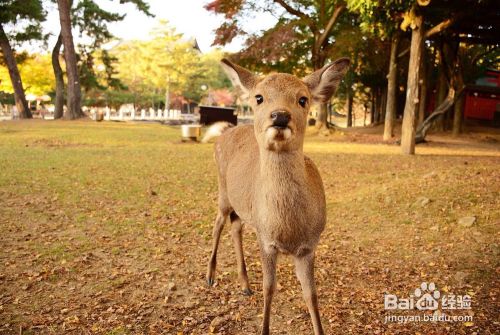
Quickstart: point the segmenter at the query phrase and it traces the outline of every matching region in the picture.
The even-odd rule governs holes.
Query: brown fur
[[[213,235],[214,239],[212,255],[208,267],[207,278],[209,285],[214,282],[218,241],[225,221],[231,214],[232,234],[237,256],[239,277],[245,293],[250,293],[241,241],[242,222],[254,227],[260,247],[263,271],[264,315],[262,334],[269,334],[270,306],[276,283],[275,276],[276,258],[279,253],[292,255],[295,261],[297,276],[301,283],[305,300],[310,312],[315,334],[323,334],[319,313],[313,272],[315,249],[326,222],[325,196],[320,175],[313,162],[303,154],[303,146],[309,102],[303,107],[298,102],[301,97],[313,100],[325,101],[331,97],[347,68],[348,60],[342,59],[301,80],[289,74],[273,74],[263,78],[258,78],[248,71],[223,59],[223,64],[234,84],[240,86],[249,96],[254,115],[254,125],[240,126],[226,130],[215,142],[215,157],[217,162],[219,187],[218,212]],[[287,112],[291,117],[286,130],[273,127],[271,112]],[[263,101],[260,105],[252,98],[262,94]]]

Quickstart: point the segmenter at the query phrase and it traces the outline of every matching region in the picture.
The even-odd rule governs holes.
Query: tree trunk
[[[465,98],[466,97],[462,96],[455,102],[454,109],[454,113],[453,126],[452,135],[456,137],[460,135],[461,132],[462,134],[463,128],[463,111]]]
[[[353,103],[353,93],[351,89],[349,87],[347,90],[347,113],[347,127],[352,127],[353,125],[352,119],[353,115],[352,111]]]
[[[81,108],[81,90],[78,73],[76,54],[71,29],[70,6],[70,0],[58,0],[58,5],[61,28],[61,33],[64,46],[64,51],[66,66],[66,70],[68,82],[67,93],[67,112],[64,118],[71,119],[75,119],[85,116]]]
[[[387,89],[385,88],[381,90],[381,102],[379,114],[379,118],[378,122],[381,123],[385,121],[385,115],[384,111],[386,110],[387,106]]]
[[[60,64],[59,59],[60,51],[62,44],[62,36],[63,35],[59,34],[57,41],[53,49],[52,54],[52,64],[56,82],[55,108],[54,113],[54,119],[58,119],[63,117],[64,97],[64,86],[63,71]]]
[[[412,155],[415,153],[415,120],[416,110],[418,106],[418,87],[420,67],[424,34],[423,19],[421,15],[417,15],[414,19],[414,23],[415,27],[412,29],[412,33],[410,54],[406,98],[404,113],[403,118],[401,144],[402,153]]]
[[[378,124],[380,109],[381,99],[380,88],[377,88],[375,92],[375,105],[372,123],[376,124],[377,122]]]
[[[444,63],[444,56],[442,51],[440,51],[439,54],[440,61],[439,66],[439,72],[438,85],[436,97],[436,107],[443,103],[446,98],[447,87],[448,85],[446,81],[446,67]],[[437,131],[444,131],[444,113],[439,115],[439,116],[434,124]]]
[[[324,128],[328,128],[328,121],[327,123],[328,111],[327,104],[322,102],[319,106],[315,125],[318,130]],[[317,50],[315,45],[313,49],[313,67],[315,71],[322,68],[325,62],[325,59],[320,49],[320,45]],[[316,35],[316,41],[318,38]]]
[[[319,107],[316,122],[316,128],[318,129],[322,129],[324,126],[326,129],[327,125],[327,107],[326,103],[323,103],[319,105]]]
[[[421,125],[425,118],[425,114],[427,99],[427,86],[428,82],[427,69],[428,67],[427,60],[425,56],[425,52],[423,52],[422,57],[420,77],[420,94],[418,110],[417,125]]]
[[[363,117],[364,115],[363,122],[363,126],[366,126],[367,110],[368,110],[367,105],[365,102],[364,106],[364,110]]]
[[[29,108],[27,103],[23,86],[20,74],[17,65],[14,54],[7,37],[3,29],[3,27],[0,23],[0,45],[9,74],[14,91],[14,95],[16,107],[19,114],[20,118],[32,118],[32,114]]]
[[[464,107],[465,97],[461,95],[455,102],[452,133],[453,136],[458,136],[462,132],[463,128],[463,111]],[[457,86],[461,88],[465,86],[464,83],[462,70],[459,57],[457,57],[457,63],[454,70]]]
[[[376,97],[375,90],[373,89],[371,94],[370,119],[370,124],[372,124],[375,122],[374,115],[375,117],[376,103]]]
[[[463,112],[465,100],[465,96],[461,96],[455,101],[454,110],[453,125],[452,132],[453,136],[458,136],[462,132],[463,128]],[[462,68],[461,59],[459,55],[459,50],[458,52],[459,45],[457,45],[457,50],[455,59],[456,63],[454,64],[453,71],[454,78],[458,88],[463,88],[465,87]]]
[[[455,93],[455,89],[450,86],[447,97],[444,100],[435,110],[417,129],[415,138],[415,142],[418,143],[424,142],[427,132],[434,122],[436,122],[438,118],[446,112],[461,96],[463,91],[463,86],[459,91]]]

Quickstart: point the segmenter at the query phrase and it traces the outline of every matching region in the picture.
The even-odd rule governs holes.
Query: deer
[[[335,92],[349,65],[349,59],[341,58],[301,79],[293,75],[284,73],[274,73],[264,76],[259,76],[227,59],[222,59],[221,64],[233,85],[239,88],[248,99],[254,114],[254,123],[225,129],[215,142],[214,147],[218,178],[218,208],[213,230],[212,252],[208,264],[206,279],[209,286],[214,286],[218,247],[222,230],[229,218],[231,225],[231,235],[235,250],[238,270],[238,278],[244,294],[252,294],[247,273],[242,244],[242,225],[249,225],[255,231],[260,252],[263,278],[263,317],[261,328],[261,335],[269,335],[271,304],[276,288],[276,268],[278,255],[292,255],[296,272],[311,319],[315,335],[324,334],[321,322],[314,276],[315,251],[326,222],[326,206],[324,188],[320,174],[313,161],[303,153],[303,148],[308,114],[312,103],[326,103]]]

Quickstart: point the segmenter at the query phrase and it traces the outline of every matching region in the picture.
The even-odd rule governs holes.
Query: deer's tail
[[[202,143],[206,143],[213,139],[218,137],[228,129],[235,126],[231,123],[227,122],[216,122],[209,127],[205,133],[204,137],[201,141]]]

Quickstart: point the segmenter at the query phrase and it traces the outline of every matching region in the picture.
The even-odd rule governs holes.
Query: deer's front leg
[[[208,265],[207,269],[207,273],[206,277],[207,283],[210,286],[214,285],[215,281],[215,273],[217,260],[217,252],[221,234],[223,229],[223,227],[227,218],[228,214],[219,209],[215,222],[213,230],[213,240],[212,251]]]
[[[263,335],[269,335],[269,330],[270,318],[271,306],[273,295],[276,289],[276,267],[277,251],[271,247],[267,247],[262,243],[260,244],[261,254],[261,260],[263,272],[263,292],[264,300],[263,319],[261,333]]]
[[[301,284],[303,295],[311,317],[315,335],[323,335],[324,333],[321,323],[318,305],[318,301],[315,284],[314,275],[314,252],[307,253],[309,254],[294,257],[294,260],[296,268],[296,274]]]

